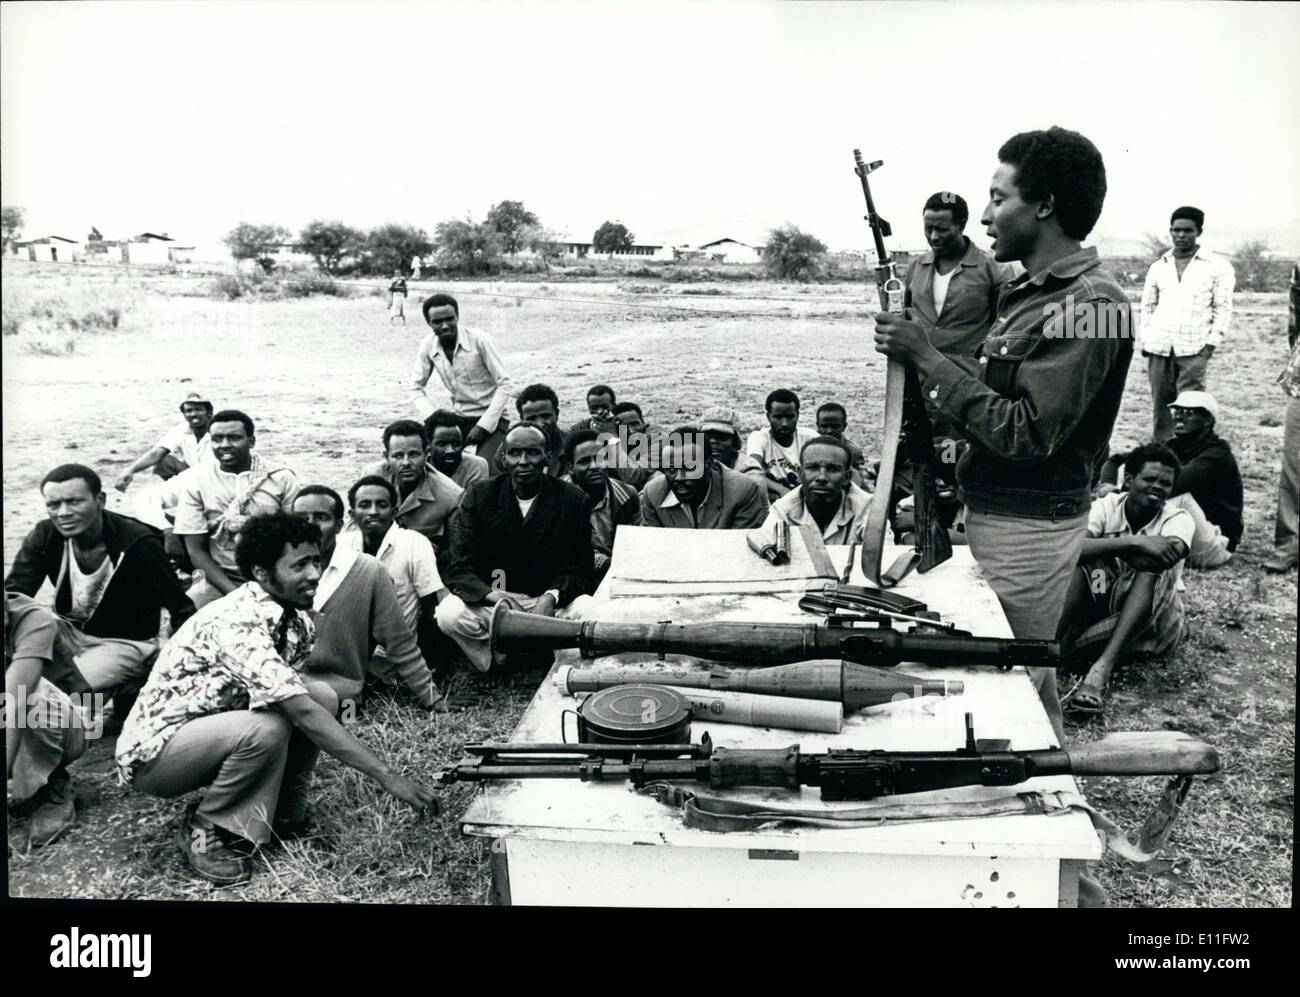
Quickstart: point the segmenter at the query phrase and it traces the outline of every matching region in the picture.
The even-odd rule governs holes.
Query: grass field
[[[362,465],[381,454],[380,428],[411,411],[404,385],[423,326],[415,307],[408,326],[389,328],[382,296],[217,301],[201,278],[45,267],[4,262],[4,553],[7,566],[27,530],[43,515],[37,483],[50,466],[73,459],[96,466],[108,483],[168,428],[185,393],[194,389],[254,416],[259,450],[287,459],[301,480],[346,489]],[[1246,537],[1231,564],[1211,573],[1187,572],[1188,635],[1175,657],[1112,680],[1106,726],[1111,730],[1175,728],[1209,740],[1221,750],[1224,771],[1197,783],[1163,858],[1140,870],[1107,857],[1100,878],[1117,906],[1290,906],[1294,773],[1296,576],[1267,576],[1260,567],[1272,537],[1284,397],[1273,382],[1286,354],[1284,296],[1241,294],[1231,336],[1215,355],[1208,378],[1222,408],[1219,429],[1237,451],[1246,487]],[[637,278],[619,282],[438,285],[459,294],[463,324],[491,331],[518,385],[544,380],[559,392],[563,425],[580,417],[587,385],[607,382],[661,426],[693,418],[712,405],[734,405],[748,430],[761,425],[763,397],[776,386],[796,389],[808,414],[822,401],[837,399],[849,410],[849,434],[874,454],[882,416],[883,363],[871,349],[865,296],[850,285],[784,285],[764,282],[675,284]],[[216,891],[188,876],[171,842],[184,803],[153,800],[115,785],[109,740],[103,740],[73,769],[82,803],[77,827],[46,850],[9,852],[10,894],[53,897],[475,903],[487,900],[488,864],[482,846],[457,832],[470,792],[460,786],[445,795],[444,817],[417,819],[363,778],[326,756],[318,767],[315,802],[322,838],[269,853],[260,874],[245,886]],[[418,778],[457,758],[464,741],[509,734],[532,693],[527,683],[501,686],[485,705],[434,723],[401,703],[370,704],[354,730]],[[1088,780],[1088,798],[1127,827],[1141,820],[1162,780]],[[1144,367],[1134,364],[1114,440],[1116,446],[1143,440],[1151,419]],[[1091,739],[1103,731],[1100,724],[1069,730],[1072,738]],[[109,508],[129,512],[129,500],[109,488]],[[10,840],[21,840],[22,823],[10,817]],[[433,285],[412,283],[412,305]],[[118,322],[84,319],[118,310]]]

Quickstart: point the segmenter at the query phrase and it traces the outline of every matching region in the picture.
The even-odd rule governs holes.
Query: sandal
[[[1099,691],[1092,687],[1088,687],[1082,681],[1073,687],[1061,703],[1063,711],[1070,714],[1092,717],[1101,716],[1104,711],[1104,690]]]

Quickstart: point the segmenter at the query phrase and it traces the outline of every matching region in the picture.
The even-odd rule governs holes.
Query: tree
[[[87,238],[87,242],[93,243],[96,242],[102,242],[103,238],[102,233],[95,227],[93,225]]]
[[[233,258],[237,261],[248,259],[255,260],[267,274],[274,268],[275,262],[271,257],[277,248],[289,240],[290,232],[284,227],[277,225],[260,225],[242,222],[236,228],[232,229],[223,240],[230,250]]]
[[[486,217],[486,225],[499,236],[502,249],[507,253],[514,254],[527,247],[526,234],[528,229],[539,225],[539,219],[534,213],[526,209],[522,202],[507,200],[491,206]]]
[[[631,249],[634,243],[634,236],[621,221],[616,222],[606,221],[593,234],[593,250],[597,253],[608,253],[625,252]]]
[[[1164,255],[1172,247],[1166,238],[1158,233],[1152,232],[1148,232],[1144,234],[1142,241],[1147,252],[1152,258],[1158,258]]]
[[[395,224],[386,224],[374,228],[366,235],[363,253],[363,266],[367,273],[388,276],[395,270],[404,268],[413,256],[427,256],[434,247],[423,229]]]
[[[1233,259],[1241,263],[1249,263],[1253,264],[1268,258],[1267,254],[1271,253],[1271,244],[1265,240],[1254,239],[1241,242],[1232,253]]]
[[[299,241],[302,251],[313,257],[320,270],[327,274],[336,274],[343,259],[359,252],[365,240],[364,233],[339,221],[314,220],[306,225],[299,234]]]
[[[449,220],[439,223],[435,232],[439,266],[468,274],[495,272],[499,268],[503,241],[498,231],[488,222],[475,223],[469,218],[462,220]]]
[[[768,241],[763,250],[763,260],[768,273],[780,279],[807,281],[815,279],[823,273],[827,248],[825,244],[791,224],[770,231]]]
[[[21,232],[24,224],[24,211],[21,207],[13,206],[4,206],[0,211],[0,229],[3,233],[3,241],[6,248],[14,241]]]

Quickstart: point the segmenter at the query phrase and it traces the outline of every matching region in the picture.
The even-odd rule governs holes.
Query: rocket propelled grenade
[[[709,670],[610,665],[587,668],[562,667],[557,671],[554,682],[566,694],[596,691],[628,683],[676,686],[685,689],[705,689],[759,694],[768,697],[783,697],[841,703],[845,713],[878,706],[905,698],[958,695],[965,690],[961,681],[931,680],[847,662],[811,661],[804,663],[746,670],[715,669]]]

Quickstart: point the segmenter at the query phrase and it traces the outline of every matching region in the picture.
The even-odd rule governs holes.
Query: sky
[[[1110,191],[1094,238],[1131,239],[1166,230],[1171,209],[1188,202],[1206,211],[1205,244],[1225,249],[1255,233],[1290,252],[1300,252],[1300,4],[1153,2],[772,3],[765,0],[704,0],[694,3],[535,2],[218,2],[0,3],[0,180],[4,203],[26,209],[25,234],[83,237],[93,224],[107,237],[162,230],[196,245],[214,241],[240,221],[281,224],[295,231],[313,218],[335,218],[363,228],[391,221],[432,229],[447,217],[482,217],[494,201],[520,199],[551,228],[585,239],[605,219],[622,220],[640,237],[682,230],[748,239],[790,221],[839,250],[869,245],[851,150],[886,163],[871,179],[879,211],[894,223],[897,249],[921,246],[920,206],[933,191],[954,190],[969,200],[975,218],[966,232],[987,246],[979,219],[1001,142],[1020,131],[1060,124],[1089,136],[1105,156]]]

